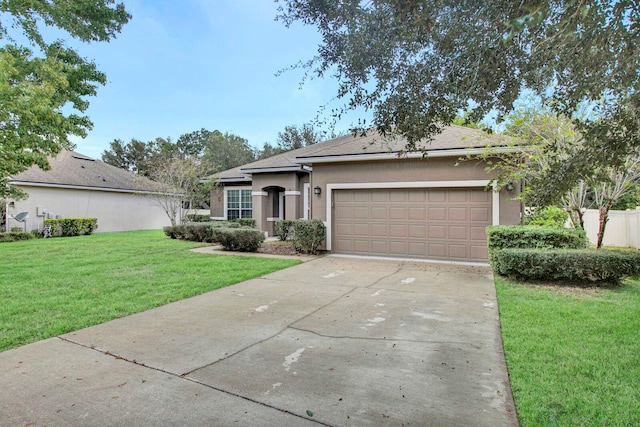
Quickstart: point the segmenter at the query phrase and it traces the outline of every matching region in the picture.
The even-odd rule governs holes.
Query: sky
[[[181,134],[203,129],[232,133],[247,139],[252,146],[260,149],[265,142],[275,143],[278,133],[291,125],[301,126],[315,118],[321,106],[337,107],[342,104],[334,100],[337,89],[337,82],[330,77],[309,79],[301,86],[303,71],[297,70],[287,71],[276,77],[277,72],[314,56],[321,39],[315,28],[296,23],[290,29],[276,19],[277,5],[271,0],[122,0],[132,17],[117,37],[109,42],[85,44],[68,41],[86,58],[94,61],[107,76],[107,85],[99,87],[97,96],[88,98],[90,106],[86,113],[95,125],[85,139],[71,137],[78,152],[98,159],[114,138],[129,142],[132,138],[147,141],[160,137],[177,139]],[[352,114],[339,123],[335,130],[343,131],[359,118]]]

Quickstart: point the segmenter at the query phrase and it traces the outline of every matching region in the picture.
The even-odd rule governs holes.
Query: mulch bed
[[[258,250],[258,254],[259,253],[278,255],[296,255],[297,253],[292,243],[285,241],[267,241],[269,242],[264,242]]]

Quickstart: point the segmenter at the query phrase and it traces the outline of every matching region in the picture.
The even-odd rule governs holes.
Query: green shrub
[[[189,222],[210,222],[212,221],[210,215],[198,214],[188,214],[184,216],[184,221]]]
[[[44,225],[51,225],[53,236],[60,235],[64,237],[84,235],[90,235],[94,230],[98,228],[97,222],[97,218],[62,218],[58,219],[47,219],[44,221]]]
[[[211,243],[215,242],[214,237],[214,231],[215,229],[213,225],[209,223],[196,223],[192,224],[179,224],[181,225],[163,227],[164,234],[173,239],[178,239],[191,241]]]
[[[167,226],[163,227],[163,232],[164,232],[166,236],[170,237],[172,239],[178,239],[179,231],[179,226]]]
[[[322,221],[318,219],[304,220],[306,219],[298,219],[293,222],[293,243],[297,251],[310,254],[316,254],[319,246],[326,237],[326,228]]]
[[[27,240],[35,238],[33,233],[21,231],[12,231],[8,232],[0,233],[0,243],[20,241],[23,240]]]
[[[265,238],[264,232],[256,229],[242,228],[235,229],[223,228],[218,228],[214,230],[215,240],[222,245],[225,250],[245,252],[256,252],[259,248]]]
[[[536,226],[517,226],[491,226],[487,227],[488,242],[489,251],[509,248],[542,248],[579,249],[586,248],[588,244],[586,234],[583,229],[563,228],[542,227]]]
[[[544,281],[548,282],[561,281],[586,283],[591,282],[601,282],[618,283],[623,277],[640,275],[640,251],[601,250],[591,249],[574,250],[554,249],[503,249],[495,252],[494,257],[494,271],[498,274],[520,280],[531,281]]]
[[[292,229],[294,221],[290,220],[280,220],[275,222],[275,233],[281,241],[285,241],[292,237]]]
[[[238,218],[233,220],[233,222],[240,224],[241,227],[244,227],[255,228],[256,224],[255,220],[251,218]]]
[[[559,207],[553,206],[547,206],[538,210],[537,210],[530,216],[525,217],[525,224],[530,225],[548,227],[564,227],[568,219],[568,213]]]

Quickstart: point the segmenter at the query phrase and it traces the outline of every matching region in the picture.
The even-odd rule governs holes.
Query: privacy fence
[[[640,206],[635,209],[623,211],[610,211],[608,223],[607,222],[604,238],[603,245],[607,246],[628,247],[640,249]],[[599,219],[599,211],[594,209],[588,209],[585,214],[584,219],[587,236],[592,243],[597,242],[597,235]]]

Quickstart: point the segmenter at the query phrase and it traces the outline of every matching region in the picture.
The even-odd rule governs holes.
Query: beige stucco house
[[[27,231],[42,229],[46,217],[82,218],[93,217],[98,218],[98,228],[95,232],[107,232],[152,229],[158,229],[171,224],[164,210],[155,204],[152,199],[142,196],[151,189],[147,181],[129,172],[73,151],[63,151],[57,156],[49,159],[51,170],[44,171],[35,166],[13,177],[10,182],[27,193],[29,197],[24,200],[10,200],[7,205],[8,221],[8,228],[25,226],[10,217],[22,212],[29,212],[29,218],[26,222]]]
[[[365,255],[411,257],[454,261],[483,262],[488,258],[485,227],[494,224],[516,224],[520,221],[521,204],[511,199],[519,192],[518,182],[505,188],[489,188],[492,177],[485,169],[486,164],[477,160],[459,162],[460,158],[478,153],[488,145],[508,147],[506,141],[466,127],[450,126],[426,145],[426,152],[403,153],[406,142],[403,138],[382,138],[373,131],[362,137],[345,136],[248,164],[220,173],[217,177],[218,186],[212,191],[211,216],[215,219],[230,219],[240,217],[252,217],[260,228],[273,235],[275,221],[280,219],[315,218],[322,220],[327,228],[326,249],[335,253]]]

